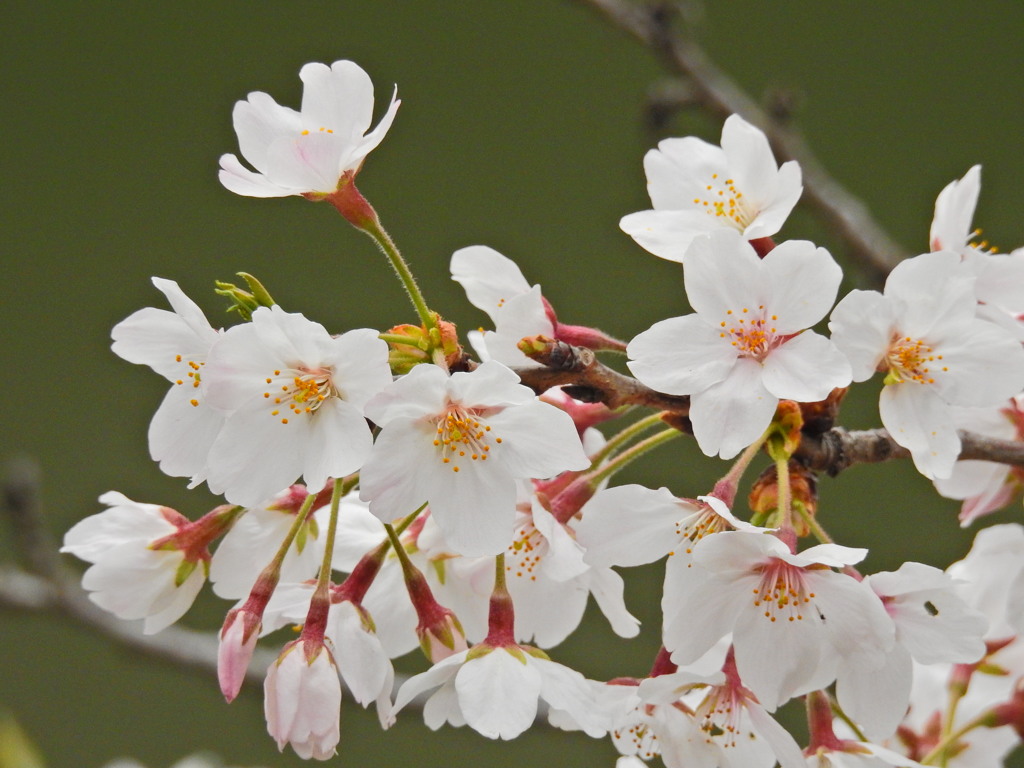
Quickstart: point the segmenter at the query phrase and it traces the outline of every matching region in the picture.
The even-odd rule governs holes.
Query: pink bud
[[[462,651],[467,650],[468,646],[461,624],[452,612],[445,610],[445,614],[428,627],[421,626],[417,627],[421,648],[431,663],[435,664],[448,657]]]
[[[268,732],[276,741],[281,751],[288,742],[300,758],[307,759],[328,760],[335,754],[340,735],[341,682],[334,659],[327,645],[321,645],[309,661],[302,638],[286,645],[276,662],[269,667],[265,683],[265,710]]]
[[[246,674],[247,669],[253,655],[261,626],[259,617],[245,610],[232,610],[228,615],[221,631],[218,652],[218,676],[221,690],[227,702],[231,702],[237,696]]]

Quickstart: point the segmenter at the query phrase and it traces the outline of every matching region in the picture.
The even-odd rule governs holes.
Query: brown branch
[[[618,27],[638,40],[655,54],[668,71],[685,79],[683,88],[659,98],[659,106],[664,109],[673,97],[679,106],[698,105],[721,121],[733,114],[739,114],[764,131],[779,161],[796,160],[802,168],[805,195],[802,199],[847,247],[849,256],[862,267],[874,284],[881,285],[892,268],[908,255],[871,216],[866,205],[836,181],[815,156],[801,135],[759,105],[713,63],[701,47],[673,22],[680,12],[675,6],[665,3],[641,5],[621,0],[577,0],[596,10]]]

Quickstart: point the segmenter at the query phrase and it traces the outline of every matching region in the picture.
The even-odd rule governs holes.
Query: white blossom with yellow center
[[[230,414],[210,451],[208,481],[212,491],[224,494],[230,502],[253,507],[267,500],[302,476],[311,490],[321,490],[330,478],[338,478],[358,470],[373,445],[370,429],[363,414],[364,404],[391,382],[387,346],[373,329],[357,329],[334,337],[321,325],[277,306],[257,308],[250,322],[229,329],[211,350],[203,376],[211,404]]]
[[[882,294],[874,291],[853,291],[836,306],[830,321],[834,341],[851,362],[854,382],[866,380],[879,370],[886,375],[879,406],[882,423],[898,443],[909,450],[919,471],[931,479],[949,477],[960,450],[954,406],[983,407],[1000,406],[1024,389],[1024,349],[1010,332],[977,316],[975,277],[970,267],[953,251],[938,251],[903,261],[890,274]]]
[[[845,358],[827,338],[806,329],[823,319],[834,301],[842,272],[827,251],[803,240],[781,243],[760,260],[753,248],[735,230],[727,229],[696,239],[690,249],[684,277],[687,295],[696,314],[661,321],[634,338],[628,346],[629,368],[644,384],[663,393],[691,396],[690,417],[697,442],[705,453],[730,458],[759,437],[770,423],[780,399],[808,402],[823,400],[834,388],[848,385],[851,371]]]
[[[547,478],[566,470],[579,470],[590,466],[571,418],[560,409],[538,400],[532,391],[520,384],[516,374],[496,361],[486,362],[470,373],[447,374],[433,365],[419,365],[367,405],[367,416],[383,428],[361,473],[360,496],[370,502],[370,511],[386,522],[408,515],[426,501],[450,549],[462,555],[496,555],[512,542],[516,505],[516,479]]]
[[[736,115],[732,115],[724,122],[720,148],[695,137],[672,138],[661,141],[656,149],[646,153],[644,164],[653,209],[624,216],[619,226],[643,247],[661,258],[682,262],[690,245],[695,238],[723,228],[736,231],[748,240],[773,236],[778,232],[802,193],[800,168],[794,160],[777,166],[765,134]]]

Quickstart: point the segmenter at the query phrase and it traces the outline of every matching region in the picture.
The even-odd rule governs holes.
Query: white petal
[[[762,379],[765,389],[780,399],[787,399],[799,402],[815,402],[825,399],[834,388],[848,386],[851,380],[851,371],[849,361],[830,340],[811,331],[805,331],[770,352],[764,362]]]
[[[531,287],[515,263],[492,248],[480,245],[458,249],[452,256],[450,264],[452,279],[462,284],[470,303],[487,313],[495,323],[495,312],[509,299],[529,291]]]
[[[632,339],[627,346],[627,354],[631,359],[628,365],[631,372],[646,385],[660,392],[676,395],[688,395],[703,391],[726,378],[736,364],[737,356],[728,339],[722,337],[721,331],[696,314],[661,321]]]
[[[738,360],[727,378],[705,391],[691,396],[690,417],[695,437],[702,451],[709,456],[719,455],[724,459],[729,459],[754,442],[770,424],[778,403],[778,398],[770,393],[762,384],[762,366],[753,359],[743,358]]]
[[[953,424],[949,406],[927,385],[910,382],[886,385],[880,396],[879,409],[882,422],[896,442],[911,451],[915,465],[920,472],[930,479],[949,476],[962,445]]]
[[[528,729],[535,719],[542,686],[541,674],[532,663],[521,661],[501,647],[489,653],[464,664],[456,676],[455,685],[461,707],[469,726],[488,738],[514,739]]]
[[[577,539],[585,549],[584,560],[595,567],[615,565],[634,566],[652,562],[662,557],[678,544],[678,538],[672,535],[676,532],[676,524],[680,519],[696,512],[697,508],[677,498],[665,488],[653,490],[637,485],[625,485],[599,491],[583,508],[583,517],[576,529]]]

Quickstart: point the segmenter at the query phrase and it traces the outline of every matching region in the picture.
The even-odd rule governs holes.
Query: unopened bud
[[[221,690],[227,702],[231,702],[237,695],[245,678],[246,673],[254,652],[261,626],[261,622],[259,616],[243,609],[229,611],[219,637],[218,658],[218,677]]]
[[[451,611],[444,609],[444,613],[429,625],[420,624],[417,628],[421,648],[428,659],[435,664],[448,657],[468,648],[464,631],[458,619]]]

